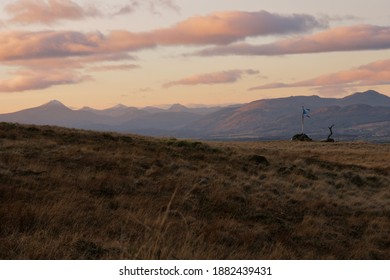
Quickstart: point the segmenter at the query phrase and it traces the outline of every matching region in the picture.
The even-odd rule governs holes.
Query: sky
[[[388,0],[357,1],[353,0],[304,1],[260,0],[114,0],[110,1],[74,0],[1,0],[0,17],[0,114],[38,106],[51,100],[58,100],[72,108],[90,107],[101,109],[121,104],[140,107],[180,103],[188,106],[203,105],[224,105],[250,102],[255,100],[300,95],[318,95],[324,97],[341,97],[360,91],[373,89],[390,96],[390,12]]]

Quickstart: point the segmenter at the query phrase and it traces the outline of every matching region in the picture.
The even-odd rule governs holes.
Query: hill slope
[[[81,131],[47,127],[23,126],[1,123],[0,129],[0,259],[390,259],[390,238],[388,232],[390,225],[389,161],[390,145],[358,143],[302,143],[280,142],[246,143],[206,143]]]

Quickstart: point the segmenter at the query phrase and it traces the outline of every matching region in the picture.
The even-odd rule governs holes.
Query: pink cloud
[[[79,73],[85,70],[102,71],[125,70],[134,69],[139,66],[132,64],[109,65],[101,66],[100,63],[121,61],[120,62],[137,60],[137,58],[125,52],[104,52],[96,41],[103,40],[99,34],[83,34],[75,32],[55,32],[49,31],[32,33],[26,32],[14,32],[2,33],[8,36],[0,36],[0,60],[4,66],[20,67],[16,72],[10,73],[13,77],[9,79],[0,80],[0,92],[10,92],[43,89],[58,85],[71,84],[76,84],[92,78]]]
[[[92,6],[88,7],[82,7],[73,1],[69,0],[19,0],[13,3],[6,5],[5,9],[11,16],[10,21],[18,23],[27,24],[35,23],[50,24],[54,23],[60,20],[79,20],[91,16],[96,16],[100,14],[98,10]]]
[[[287,34],[305,32],[317,28],[325,27],[324,22],[320,21],[309,15],[300,14],[286,15],[272,14],[265,11],[257,12],[220,12],[205,16],[199,16],[193,17],[178,23],[172,27],[154,30],[149,32],[135,33],[127,31],[115,31],[109,34],[106,41],[105,48],[109,49],[128,50],[136,50],[146,48],[151,48],[160,45],[182,45],[227,44],[244,39],[248,37],[263,36],[281,34]]]
[[[82,76],[77,74],[73,72],[63,71],[48,71],[40,72],[28,70],[24,70],[22,71],[18,71],[14,73],[12,78],[3,80],[0,80],[0,92],[18,92],[22,91],[31,90],[45,89],[55,85],[73,84],[92,79],[88,76]]]
[[[0,34],[0,61],[22,59],[43,58],[77,56],[92,54],[100,52],[102,42],[104,39],[103,35],[96,33],[92,33],[84,34],[79,32],[63,31],[44,31],[40,32],[4,32]]]
[[[329,74],[310,79],[292,83],[274,83],[257,86],[249,89],[250,90],[258,90],[282,88],[305,87],[322,87],[318,90],[325,90],[325,88],[338,87],[352,87],[374,85],[390,84],[390,59],[374,62],[347,70]]]
[[[113,31],[106,35],[97,32],[93,33],[84,33],[73,31],[13,32],[5,32],[0,35],[0,60],[25,59],[38,58],[76,56],[89,55],[101,53],[110,53],[134,51],[147,48],[152,48],[159,45],[191,45],[214,44],[224,44],[244,39],[248,37],[302,32],[322,25],[315,18],[307,15],[282,16],[264,11],[259,12],[225,12],[204,16],[192,17],[169,28],[137,33],[121,30]]]
[[[158,45],[184,45],[227,44],[250,37],[280,34],[287,34],[304,32],[316,28],[325,27],[324,23],[317,20],[313,17],[309,15],[297,14],[284,16],[263,11],[258,12],[220,12],[205,16],[199,16],[193,17],[178,23],[172,27],[154,30],[149,32],[137,33],[126,31],[115,31],[107,36],[107,48],[114,48],[124,50],[134,50],[154,47]]]
[[[116,54],[101,54],[79,57],[61,57],[39,58],[35,58],[20,60],[13,60],[3,61],[4,65],[16,67],[21,67],[24,69],[29,69],[33,71],[47,71],[47,69],[60,69],[69,71],[72,70],[79,70],[96,67],[100,67],[99,64],[109,62],[118,62],[133,61],[137,59],[132,56],[125,53],[118,53]],[[130,66],[135,64],[123,64],[123,67],[126,65]],[[116,65],[114,66],[122,67],[121,65]],[[104,71],[101,67],[99,71]]]
[[[139,65],[131,64],[122,64],[118,65],[108,65],[96,66],[89,68],[89,70],[94,71],[125,71],[132,70],[140,68],[140,66]]]
[[[309,15],[300,14],[286,15],[272,14],[265,11],[257,12],[222,12],[204,16],[196,16],[180,22],[170,27],[153,30],[149,32],[142,32],[138,33],[121,30],[111,32],[102,43],[101,48],[108,50],[134,51],[139,49],[150,48],[160,45],[184,45],[225,44],[230,43],[247,38],[247,37],[297,33],[304,32],[317,28],[325,27],[324,23]]]
[[[123,30],[110,31],[107,35],[99,32],[86,33],[74,31],[14,31],[0,32],[0,62],[7,65],[18,66],[24,71],[31,71],[27,74],[18,75],[12,79],[2,81],[3,91],[11,91],[18,88],[26,91],[28,87],[14,86],[19,84],[30,85],[32,89],[59,84],[61,84],[62,79],[44,80],[43,84],[36,85],[33,81],[37,81],[38,75],[33,75],[33,71],[39,71],[45,68],[56,69],[62,69],[72,73],[72,77],[77,77],[76,70],[85,69],[91,64],[107,61],[113,61],[115,57],[122,57],[128,55],[127,59],[131,57],[128,53],[139,50],[163,45],[167,46],[186,45],[225,44],[244,39],[248,37],[305,32],[314,28],[324,27],[323,23],[311,16],[298,14],[288,15],[271,14],[265,11],[257,12],[223,12],[189,18],[170,27],[153,30],[149,32],[131,32]],[[21,22],[32,22],[51,23],[61,19],[76,19],[88,15],[94,15],[93,10],[89,13],[83,8],[71,1],[50,0],[49,2],[42,1],[21,0],[7,6],[8,11],[15,14],[13,20]],[[214,83],[233,82],[246,73],[229,71],[210,75],[196,77],[199,83]],[[115,69],[130,67],[121,65],[105,68],[108,72]],[[174,1],[160,1],[160,5],[174,5]],[[76,83],[80,79],[64,79],[70,83]],[[21,7],[22,3],[31,8],[31,10]],[[103,72],[103,66],[92,66],[97,67]],[[20,13],[16,9],[19,4],[21,8]]]
[[[242,78],[243,75],[254,75],[260,72],[256,70],[249,69],[245,70],[233,70],[217,72],[210,73],[191,76],[178,80],[169,82],[164,84],[163,87],[168,88],[173,86],[184,85],[190,86],[203,84],[213,85],[211,84],[233,83]]]
[[[254,45],[243,43],[220,46],[202,50],[194,54],[198,55],[205,56],[230,55],[279,55],[292,54],[313,53],[328,52],[345,51],[368,50],[377,50],[390,48],[390,26],[358,25],[357,26],[339,27],[327,30],[311,35],[300,36],[288,39],[277,41],[269,44],[259,45]]]
[[[206,16],[201,16],[193,17],[181,22],[170,28],[157,30],[149,34],[156,38],[156,43],[161,44],[225,44],[230,43],[250,37],[280,34],[287,34],[305,32],[317,28],[325,27],[325,24],[308,15],[296,14],[286,16],[277,14],[273,14],[266,11],[261,11],[257,12],[222,12],[216,13]]]

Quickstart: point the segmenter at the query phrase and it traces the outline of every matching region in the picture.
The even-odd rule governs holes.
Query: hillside
[[[28,126],[0,123],[0,259],[390,259],[390,177],[390,144],[348,143],[300,143],[285,141],[246,143],[228,143],[183,141],[172,138],[156,138],[75,130],[44,126]]]

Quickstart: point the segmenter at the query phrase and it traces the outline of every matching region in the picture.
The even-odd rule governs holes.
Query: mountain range
[[[185,138],[244,140],[251,139],[275,140],[290,139],[292,135],[301,132],[301,126],[302,106],[310,109],[310,118],[305,118],[305,133],[314,139],[325,139],[329,132],[328,127],[334,124],[333,137],[337,140],[353,140],[390,141],[390,97],[372,90],[357,93],[341,98],[322,98],[318,96],[295,96],[282,98],[258,100],[245,104],[215,107],[203,107],[189,108],[177,103],[166,109],[154,107],[137,108],[119,105],[103,110],[99,110],[88,107],[74,110],[55,100],[37,107],[7,114],[0,114],[0,122],[13,122],[27,124],[50,125],[93,130],[132,133],[154,136],[161,136]]]

